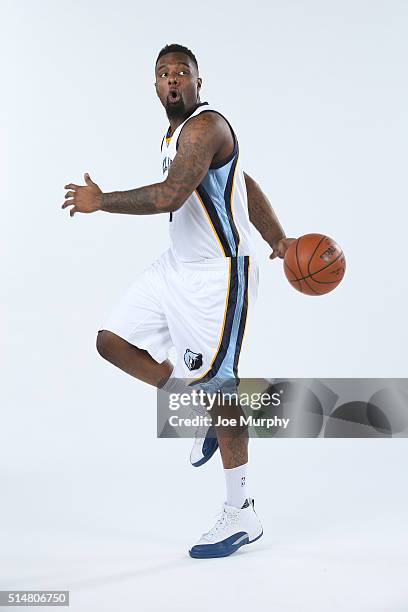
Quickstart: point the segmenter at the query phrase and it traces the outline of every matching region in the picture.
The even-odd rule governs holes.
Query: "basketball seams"
[[[312,277],[313,282],[315,282],[321,284],[332,284],[337,283],[337,284],[343,279],[345,272],[345,266],[342,271],[343,273],[341,277],[335,280],[329,281],[316,280],[318,279],[314,278],[314,274]]]
[[[324,284],[316,283],[313,278],[310,278],[308,282],[308,286],[315,290],[317,295],[324,295],[328,293],[334,289],[337,285],[337,284],[333,285],[332,283],[328,284]],[[307,281],[303,281],[301,282],[305,282]]]
[[[311,292],[314,290],[311,291],[307,283],[304,280],[300,281],[302,289],[300,291],[306,295],[314,295],[316,294]]]
[[[342,276],[340,280],[332,281],[319,281],[313,278],[312,277],[313,282],[320,284],[339,284],[343,277]]]
[[[293,274],[295,280],[300,280],[296,278],[298,277],[297,276],[294,272],[284,260],[284,264],[291,274]]]
[[[306,278],[301,279],[304,281],[306,285],[313,293],[313,294],[318,295],[319,295],[319,293],[313,289],[305,279]]]
[[[291,283],[295,282],[299,283],[299,289],[302,293],[301,283],[300,279],[298,279],[297,280],[296,275],[286,262],[284,260],[284,265],[294,277],[293,279],[288,279]]]
[[[299,262],[298,251],[298,246],[300,242],[301,238],[301,237],[297,240],[296,247],[296,259],[299,270],[302,274],[302,269]],[[310,290],[316,295],[318,295],[318,291],[317,293],[307,282],[304,277],[301,277],[303,278],[298,280],[303,280],[308,288]]]
[[[329,267],[334,263],[342,256],[344,256],[342,250],[338,257],[328,264],[319,270],[301,278],[297,279],[298,280],[305,280],[305,279],[313,277],[314,275],[318,274],[323,271]]]
[[[304,278],[303,271],[300,265],[298,253],[298,247],[302,237],[301,237],[297,240],[296,245],[295,251],[296,257],[296,262],[302,279]]]
[[[316,253],[317,250],[322,242],[326,237],[324,234],[316,246],[314,251],[309,259],[308,264],[308,276],[312,275],[311,274],[310,271],[310,266],[313,258]]]
[[[343,252],[340,247],[337,248],[340,248],[340,252],[337,257],[330,262],[325,266],[315,271],[309,275],[307,276],[312,276],[321,272],[338,260],[343,254]],[[338,246],[337,243],[336,246]]]

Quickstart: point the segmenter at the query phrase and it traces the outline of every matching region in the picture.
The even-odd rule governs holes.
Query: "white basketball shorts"
[[[174,346],[178,355],[172,377],[191,379],[189,384],[196,384],[194,378],[204,388],[207,383],[212,387],[217,381],[238,377],[238,364],[248,312],[256,300],[258,288],[258,265],[252,256],[212,259],[188,263],[178,261],[170,248],[156,261],[139,275],[101,326],[99,330],[109,330],[134,345],[147,351],[160,364],[166,359],[170,348]]]

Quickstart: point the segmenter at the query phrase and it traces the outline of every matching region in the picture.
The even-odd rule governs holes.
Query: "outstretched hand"
[[[84,173],[84,178],[86,185],[82,187],[72,183],[67,184],[64,188],[70,190],[65,195],[65,201],[61,208],[65,209],[69,206],[73,206],[70,210],[70,216],[73,217],[76,212],[89,213],[94,212],[101,209],[101,196],[102,192],[98,185],[92,181],[88,173]]]
[[[295,241],[297,239],[291,238],[282,238],[276,243],[272,245],[273,250],[271,255],[270,256],[271,260],[276,258],[277,257],[283,259],[285,255],[286,251],[291,243]]]

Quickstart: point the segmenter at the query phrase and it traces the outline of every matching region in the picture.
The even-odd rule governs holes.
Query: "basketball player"
[[[104,358],[130,375],[170,393],[182,392],[193,385],[210,393],[220,388],[225,380],[236,380],[238,364],[248,309],[256,299],[258,278],[257,265],[252,255],[250,220],[272,248],[271,258],[283,257],[291,239],[287,238],[267,199],[255,181],[241,170],[237,137],[228,120],[207,103],[200,100],[201,80],[195,55],[184,46],[173,44],[161,49],[155,65],[156,91],[169,119],[169,127],[162,142],[163,182],[127,191],[105,193],[85,174],[85,187],[68,183],[63,208],[71,206],[70,215],[100,211],[113,213],[142,215],[168,213],[171,246],[152,266],[139,275],[98,332],[97,350]],[[249,493],[246,475],[248,460],[248,432],[237,427],[237,434],[224,436],[220,427],[211,438],[208,428],[197,435],[191,455],[192,465],[201,466],[220,448],[226,481],[226,501],[220,518],[189,552],[193,558],[226,557],[242,546],[260,538],[263,532]],[[168,348],[176,347],[178,359],[174,368],[167,358]]]

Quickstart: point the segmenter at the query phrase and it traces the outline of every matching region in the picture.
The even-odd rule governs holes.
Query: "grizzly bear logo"
[[[201,353],[196,353],[190,350],[191,349],[186,349],[186,351],[184,355],[184,361],[189,370],[194,370],[198,369],[202,366],[203,362],[203,357]]]

